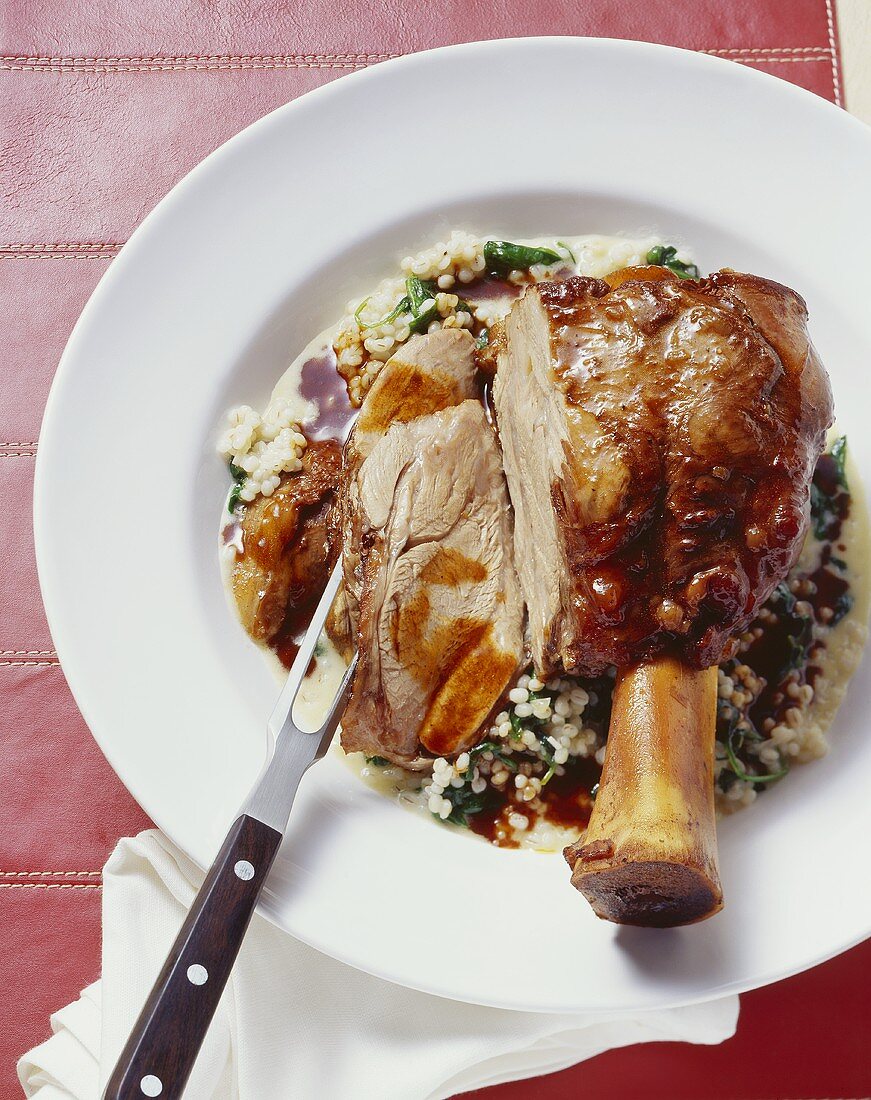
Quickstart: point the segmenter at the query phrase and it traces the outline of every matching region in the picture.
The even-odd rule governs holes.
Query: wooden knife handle
[[[236,958],[261,891],[283,835],[255,818],[243,814],[234,822],[197,895],[105,1089],[104,1100],[141,1100],[146,1097],[176,1100],[182,1093]]]

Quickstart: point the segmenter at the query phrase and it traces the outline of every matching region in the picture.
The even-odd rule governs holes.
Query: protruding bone
[[[621,673],[616,681],[606,757],[594,809],[585,837],[565,851],[574,886],[584,894],[599,917],[619,923],[664,927],[693,923],[710,917],[723,907],[717,860],[713,774],[717,688],[717,668],[698,671],[672,658],[663,657]]]

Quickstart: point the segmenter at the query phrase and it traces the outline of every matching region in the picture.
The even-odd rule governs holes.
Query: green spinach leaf
[[[411,304],[407,295],[400,299],[394,309],[376,321],[366,323],[361,320],[361,315],[370,299],[366,298],[360,305],[355,312],[354,317],[358,327],[361,331],[372,328],[391,322],[401,315],[411,310]]]
[[[510,772],[517,772],[517,763],[496,744],[493,742],[486,741],[477,745],[469,751],[470,759],[470,763],[465,775],[471,780],[475,759],[482,754],[486,752],[490,752],[503,763],[503,764]]]
[[[541,264],[552,266],[566,263],[559,254],[549,249],[520,245],[504,241],[487,241],[484,246],[484,255],[487,272],[493,276],[504,277],[516,270],[526,271],[534,265]]]
[[[834,460],[836,465],[838,480],[838,485],[845,490],[849,488],[846,476],[847,436],[841,436],[835,440],[830,449],[829,453]]]
[[[414,276],[409,276],[406,281],[406,289],[412,317],[409,327],[412,333],[425,333],[432,321],[439,319],[440,315],[435,300],[438,290],[436,283],[421,280]],[[432,301],[432,305],[425,310],[421,307],[428,301]]]
[[[231,461],[229,464],[229,470],[234,483],[228,499],[228,512],[232,515],[235,511],[241,498],[241,493],[247,476],[246,471],[237,466]]]
[[[665,267],[682,279],[698,279],[701,274],[696,264],[688,264],[677,259],[677,248],[673,246],[656,245],[649,250],[646,257],[646,264]]]
[[[473,792],[469,786],[465,786],[458,788],[448,787],[443,796],[450,802],[453,808],[451,812],[445,820],[456,825],[468,827],[470,818],[486,809],[492,798],[489,788],[479,793]]]

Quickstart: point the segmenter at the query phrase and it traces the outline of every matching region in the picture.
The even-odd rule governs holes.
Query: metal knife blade
[[[293,708],[330,610],[341,585],[342,571],[340,562],[333,571],[291,668],[285,685],[267,723],[270,745],[266,764],[240,811],[263,822],[281,833],[285,831],[294,799],[302,777],[311,764],[324,755],[338,726],[349,696],[357,662],[356,653],[341,682],[326,716],[318,730],[304,730],[293,720]]]

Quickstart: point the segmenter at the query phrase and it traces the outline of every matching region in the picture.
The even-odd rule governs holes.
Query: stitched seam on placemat
[[[7,661],[0,661],[0,668],[37,667],[59,667],[59,661],[56,657],[54,660],[37,660],[31,661],[27,660]]]
[[[736,54],[775,54],[824,53],[830,52],[831,46],[802,46],[800,47],[740,47],[703,49],[695,52],[729,55]]]
[[[24,877],[31,877],[35,878],[46,877],[101,877],[102,871],[0,871],[0,877],[15,877],[19,878]]]
[[[112,260],[124,245],[113,242],[100,247],[89,244],[82,245],[72,244],[62,246],[42,245],[24,246],[18,245],[0,246],[0,261],[18,259],[71,259],[75,260],[86,259]]]
[[[61,250],[49,251],[44,250],[33,252],[0,252],[0,260],[8,260],[21,258],[30,259],[100,259],[113,258],[116,252],[79,251],[71,249],[65,251]]]
[[[136,71],[159,71],[318,68],[361,68],[403,55],[392,53],[252,55],[156,55],[132,57],[52,57],[45,55],[7,55],[0,57],[0,69],[18,71],[105,73]],[[814,55],[829,56],[835,48],[833,27],[829,33],[830,46],[701,48],[695,52],[728,57],[739,60],[743,57],[765,57],[772,61],[815,60]]]
[[[73,73],[94,74],[107,74],[125,72],[213,71],[274,71],[291,68],[292,66],[252,64],[220,65],[188,65],[158,67],[154,66],[131,67],[73,68],[34,66],[0,66],[1,71],[28,71],[38,73],[48,73],[69,74]],[[735,55],[728,59],[740,63],[764,60],[772,64],[795,62],[829,61],[831,56],[827,53],[820,55],[789,56]],[[311,64],[306,66],[297,65],[292,68],[312,68],[357,70],[369,67],[365,64]],[[695,51],[717,57],[713,51]]]
[[[838,45],[835,39],[835,13],[831,4],[831,0],[826,0],[826,28],[829,38],[829,49],[831,53],[831,88],[835,93],[835,102],[841,108],[840,87],[840,76],[838,72]]]
[[[0,889],[19,889],[24,890],[28,889],[61,890],[102,890],[102,884],[60,883],[8,883],[0,882]]]
[[[829,54],[816,56],[786,57],[774,58],[761,56],[730,58],[740,64],[752,64],[756,63],[761,64],[816,62],[822,62],[831,63],[831,58]]]
[[[0,656],[5,657],[15,656],[24,657],[30,657],[28,656],[39,657],[56,656],[56,651],[52,649],[44,651],[22,650],[0,650]]]
[[[400,56],[399,52],[391,51],[369,52],[362,51],[339,53],[326,52],[263,54],[232,54],[226,53],[204,54],[146,54],[124,55],[64,55],[32,54],[0,55],[0,62],[21,63],[93,64],[219,62],[286,62],[338,61],[362,63]]]
[[[199,62],[192,60],[183,62],[171,62],[163,64],[141,64],[109,63],[104,65],[64,64],[55,65],[42,63],[18,64],[0,63],[0,71],[24,71],[50,73],[76,73],[87,74],[133,72],[211,71],[318,69],[335,69],[352,70],[366,68],[375,61],[288,61],[279,60],[268,62]]]
[[[0,63],[84,64],[186,63],[191,62],[205,63],[212,62],[233,63],[240,62],[351,61],[359,63],[389,59],[402,56],[401,52],[381,52],[375,53],[360,52],[354,53],[222,54],[177,54],[80,56],[66,55],[0,55]],[[829,51],[831,46],[732,47],[700,48],[696,52],[731,53],[804,53]]]
[[[76,241],[67,242],[25,243],[10,242],[0,245],[0,254],[21,255],[25,256],[68,251],[91,252],[99,255],[120,250],[124,242]]]
[[[212,68],[217,69],[246,67],[255,68],[360,67],[401,56],[399,52],[375,53],[298,53],[267,55],[261,54],[202,54],[81,57],[38,55],[0,55],[0,69],[25,69],[91,71],[122,71]]]

